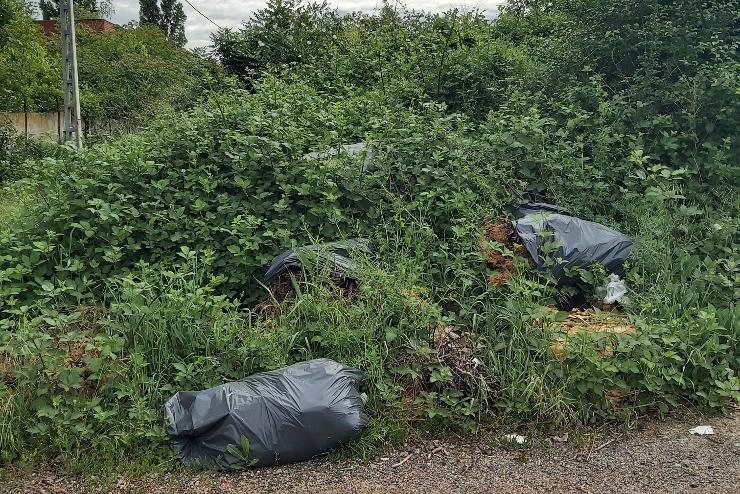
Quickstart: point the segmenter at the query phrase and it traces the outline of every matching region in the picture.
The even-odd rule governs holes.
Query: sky
[[[220,26],[236,28],[240,26],[243,20],[247,20],[251,14],[265,5],[266,1],[262,0],[190,0],[190,3]],[[475,8],[485,10],[487,15],[493,16],[498,12],[498,6],[506,0],[446,0],[442,1],[426,0],[405,0],[404,4],[410,9],[423,10],[435,12],[442,11],[457,7],[461,10],[471,10]],[[216,26],[195,11],[188,3],[183,0],[183,7],[187,17],[186,26],[187,48],[194,48],[210,45],[210,34],[217,30]],[[138,20],[139,14],[139,0],[113,0],[112,4],[115,11],[111,19],[115,24],[124,24],[132,20]],[[337,8],[341,11],[362,11],[370,13],[382,6],[382,2],[378,0],[353,0],[345,1],[329,0],[330,5]]]

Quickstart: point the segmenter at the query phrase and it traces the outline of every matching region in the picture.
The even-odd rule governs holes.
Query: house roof
[[[114,30],[119,26],[105,19],[75,19],[75,27],[84,26],[100,33],[106,33]],[[44,34],[48,35],[59,34],[59,25],[58,20],[35,20],[34,22],[38,25]]]

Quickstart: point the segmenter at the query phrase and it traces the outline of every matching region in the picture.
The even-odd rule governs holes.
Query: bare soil
[[[423,440],[394,449],[368,463],[352,460],[333,461],[321,459],[294,465],[256,469],[235,473],[201,472],[180,472],[132,478],[101,479],[64,476],[52,471],[36,471],[32,473],[7,472],[1,492],[38,494],[95,493],[193,493],[200,494],[223,493],[445,493],[692,493],[723,494],[740,493],[740,413],[736,412],[727,417],[715,418],[686,417],[664,421],[644,420],[627,432],[607,431],[591,436],[581,436],[574,433],[538,438],[533,446],[504,446],[489,438],[472,437],[454,438],[443,441]],[[717,433],[712,436],[689,435],[689,429],[698,425],[712,425]]]

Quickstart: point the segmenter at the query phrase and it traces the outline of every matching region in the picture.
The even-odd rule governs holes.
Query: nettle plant
[[[120,414],[119,405],[113,397],[117,389],[126,379],[126,366],[122,359],[124,339],[117,335],[108,335],[97,330],[95,308],[81,307],[58,310],[52,305],[53,299],[44,298],[36,316],[18,313],[18,321],[0,332],[0,352],[4,357],[3,382],[0,382],[0,392],[11,402],[21,422],[16,430],[0,435],[0,443],[5,443],[4,451],[11,455],[19,452],[19,446],[31,435],[31,441],[50,441],[46,448],[78,455],[83,444],[97,441],[102,430],[113,428],[109,433],[122,440],[130,434],[122,427],[116,427],[112,418]]]

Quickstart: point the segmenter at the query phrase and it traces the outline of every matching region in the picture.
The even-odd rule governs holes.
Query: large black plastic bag
[[[359,264],[353,259],[357,254],[371,256],[374,252],[374,247],[368,239],[350,239],[342,241],[306,246],[293,250],[288,250],[277,256],[272,260],[269,268],[263,277],[263,281],[268,284],[290,269],[304,267],[304,262],[311,264],[307,268],[323,269],[327,267],[334,273],[351,278],[356,272]]]
[[[241,461],[229,454],[229,445],[239,446],[242,435],[249,439],[249,460],[256,466],[287,463],[307,460],[339,446],[359,436],[368,423],[359,387],[365,377],[361,371],[327,359],[315,359],[273,371],[255,374],[240,381],[231,382],[202,391],[178,392],[167,401],[165,408],[171,445],[179,451],[183,463],[220,467],[241,465]]]
[[[542,212],[548,212],[566,215],[572,215],[571,211],[563,207],[546,203],[525,201],[520,203],[513,207],[515,213],[517,218],[520,218],[530,214]]]
[[[550,271],[559,282],[569,281],[564,270],[575,267],[586,268],[596,263],[603,265],[609,273],[622,274],[624,262],[628,259],[633,245],[633,239],[615,230],[603,225],[571,216],[543,211],[534,211],[511,223],[540,271]],[[547,256],[556,261],[555,264],[549,267],[545,265],[545,260],[541,250],[542,245],[547,242],[556,242],[559,246],[556,251]],[[556,262],[560,258],[565,262]],[[551,235],[543,234],[551,231]]]

